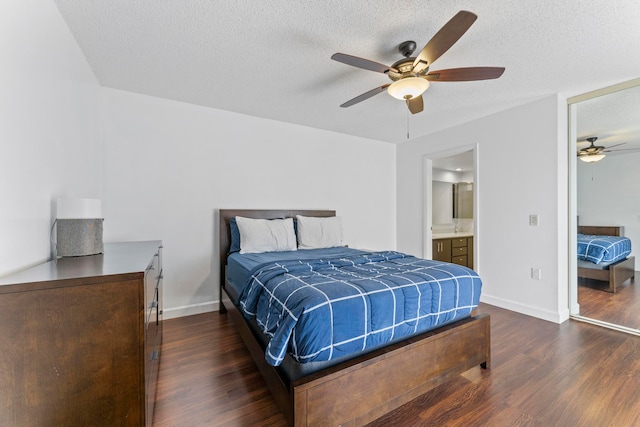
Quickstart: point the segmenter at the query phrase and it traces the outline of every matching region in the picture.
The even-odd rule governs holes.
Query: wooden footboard
[[[609,287],[604,290],[615,293],[618,287],[627,280],[635,276],[635,257],[631,256],[624,260],[612,265],[606,270],[578,267],[578,277],[603,281],[607,282]]]
[[[395,344],[305,377],[290,384],[281,377],[276,369],[266,364],[263,351],[239,312],[224,291],[222,302],[245,343],[279,406],[292,426],[336,426],[340,425],[361,426],[412,400],[440,384],[478,365],[486,368],[490,366],[490,319],[487,314],[471,317]]]
[[[294,396],[294,426],[337,425],[361,426],[414,399],[440,384],[478,365],[488,366],[490,362],[490,347],[489,316],[483,315],[475,318],[469,318],[420,337],[380,351],[347,367],[340,366],[333,372],[323,372],[292,384]]]
[[[609,292],[616,292],[616,287],[620,285],[627,280],[635,276],[635,257],[631,256],[625,260],[615,265],[610,267],[611,274],[609,284]]]

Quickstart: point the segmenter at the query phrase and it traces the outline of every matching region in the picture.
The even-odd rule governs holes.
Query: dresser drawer
[[[451,239],[452,245],[453,248],[462,247],[466,247],[467,245],[467,238],[454,238],[456,239]]]
[[[467,265],[467,255],[462,255],[460,256],[452,257],[452,258],[451,262],[455,264],[461,265],[466,267]]]
[[[451,253],[453,258],[454,257],[455,257],[463,255],[467,255],[468,251],[467,253],[468,250],[466,246],[462,247],[452,247]]]
[[[154,295],[151,300],[147,302],[146,312],[145,327],[147,327],[150,322],[157,323],[157,315],[159,308],[159,290],[156,286],[154,289]]]
[[[157,299],[157,287],[161,273],[160,258],[158,251],[154,255],[145,271],[145,308],[147,312],[147,320],[149,316],[153,301]]]
[[[156,321],[157,317],[157,310],[153,308],[151,315],[151,320],[146,324],[145,331],[145,360],[149,361],[153,360],[152,354],[156,349],[156,338],[158,327],[158,325]],[[144,366],[147,366],[147,370],[149,369],[147,365]]]
[[[158,372],[160,352],[161,334],[159,330],[155,330],[154,344],[151,352],[146,354],[146,364],[148,368],[146,372],[147,384],[145,404],[146,408],[146,412],[149,416],[146,426],[151,426],[151,417],[154,411],[156,392],[156,385],[158,377]]]

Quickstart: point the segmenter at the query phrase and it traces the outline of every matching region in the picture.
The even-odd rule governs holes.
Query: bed
[[[266,351],[269,341],[261,333],[261,325],[244,315],[247,310],[239,301],[239,295],[247,290],[239,290],[232,277],[230,282],[227,272],[234,269],[229,255],[231,243],[230,219],[237,217],[267,219],[294,218],[298,215],[309,217],[328,218],[335,217],[335,211],[327,210],[219,210],[219,250],[221,270],[220,286],[220,314],[228,316],[238,331],[271,392],[290,425],[295,426],[328,425],[363,425],[408,402],[440,384],[478,365],[485,369],[490,366],[490,319],[488,315],[471,313],[431,330],[392,340],[389,344],[371,347],[352,355],[339,355],[335,359],[314,361],[303,364],[289,351],[283,359],[269,359]],[[252,272],[259,277],[261,273]],[[395,258],[401,255],[391,254]]]
[[[635,276],[635,257],[627,254],[631,252],[630,240],[623,237],[623,227],[617,226],[578,226],[578,277],[606,282],[605,290],[614,294],[618,287],[627,280]],[[607,258],[609,254],[601,252],[592,252],[590,248],[594,246],[606,246],[609,250],[611,257]],[[617,245],[625,245],[624,249],[619,249]],[[604,236],[604,241],[595,240]]]

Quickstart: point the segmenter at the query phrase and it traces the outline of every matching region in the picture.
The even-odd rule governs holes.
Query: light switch
[[[538,215],[536,214],[530,214],[529,217],[529,225],[532,226],[538,226]]]
[[[532,267],[531,270],[531,278],[537,280],[541,280],[541,269]]]

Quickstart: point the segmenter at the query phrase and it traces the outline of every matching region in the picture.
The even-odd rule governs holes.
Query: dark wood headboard
[[[624,226],[578,226],[578,234],[594,235],[617,236],[624,236]]]
[[[223,287],[225,282],[225,272],[226,260],[230,248],[231,240],[229,221],[230,218],[237,216],[250,218],[265,219],[294,218],[298,215],[317,217],[330,217],[335,216],[335,210],[269,210],[247,209],[220,209],[219,222],[219,246],[220,268],[220,286]]]

